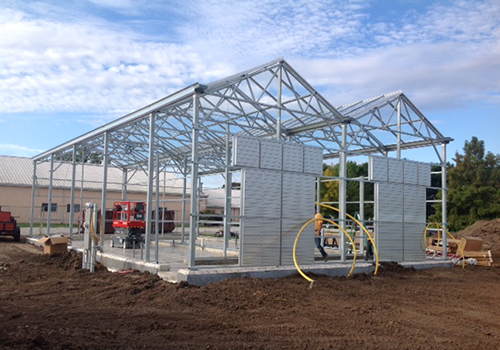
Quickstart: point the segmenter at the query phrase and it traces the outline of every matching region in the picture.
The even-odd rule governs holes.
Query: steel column
[[[72,157],[72,176],[71,180],[70,209],[69,230],[69,238],[72,239],[73,232],[74,214],[75,210],[74,206],[75,198],[75,191],[76,169],[76,145],[73,146]]]
[[[82,156],[81,164],[82,168],[80,186],[80,219],[78,223],[79,231],[80,229],[80,225],[81,223],[83,228],[83,217],[82,213],[85,207],[84,208],[83,198],[84,178],[84,167],[85,159],[84,161],[85,155],[85,149],[82,149],[81,158]]]
[[[397,159],[401,159],[401,98],[399,98],[397,104],[397,127],[398,131],[397,136]]]
[[[226,151],[225,158],[226,162],[225,173],[225,194],[224,217],[224,238],[223,255],[225,259],[227,255],[228,242],[230,237],[231,223],[232,217],[231,219],[232,185],[231,160],[230,137],[230,127],[228,123],[227,127],[226,142]]]
[[[50,236],[51,218],[52,198],[53,181],[54,163],[54,155],[52,152],[50,159],[50,168],[49,183],[48,204],[47,213],[48,211],[47,218],[47,235]]]
[[[147,195],[146,214],[145,249],[145,261],[148,262],[150,261],[151,232],[151,228],[152,202],[153,178],[154,170],[154,151],[155,129],[155,112],[150,113],[149,128],[149,143],[148,166],[148,182]]]
[[[281,140],[281,122],[282,110],[281,112],[282,104],[282,63],[278,68],[278,77],[277,98],[277,111],[276,132],[276,138],[277,140]]]
[[[197,202],[198,198],[198,152],[199,124],[198,126],[199,118],[199,96],[197,93],[193,95],[193,114],[192,137],[192,149],[191,192],[190,236],[189,237],[189,251],[190,251],[188,264],[189,268],[193,268],[195,265],[195,259],[196,229],[198,217],[199,215]]]
[[[128,180],[128,169],[123,169],[122,174],[123,174],[122,187],[122,201],[127,201]]]
[[[364,225],[365,225],[364,220],[364,178],[360,176],[359,189],[359,221]],[[360,252],[364,254],[364,247],[365,239],[364,239],[360,240]],[[360,226],[360,235],[362,239],[365,235],[364,231],[363,231]],[[367,236],[366,238],[366,243],[367,241]]]
[[[321,177],[318,177],[316,180],[316,201],[317,203],[321,203],[322,202],[321,191]],[[320,212],[320,206],[319,204],[315,206],[318,213]]]
[[[31,210],[30,223],[30,227],[29,236],[32,237],[33,235],[34,218],[35,204],[35,197],[37,180],[36,176],[37,168],[37,160],[33,161],[33,178],[32,183],[31,204]]]
[[[339,220],[341,228],[345,230],[346,226],[346,179],[347,175],[346,164],[347,125],[342,123],[342,135],[341,148],[339,160],[339,209],[340,211],[339,216]],[[346,262],[345,245],[345,235],[342,229],[340,235],[341,257],[341,261]]]
[[[185,228],[186,220],[185,222],[186,212],[187,182],[187,159],[184,159],[184,171],[183,175],[184,175],[183,181],[183,185],[182,206],[182,221],[181,240],[181,244],[185,244]]]
[[[156,185],[155,206],[155,242],[155,261],[158,265],[159,259],[159,217],[160,213],[159,208],[160,207],[159,203],[160,183],[159,179],[160,175],[159,158],[159,153],[156,153],[156,159],[155,163],[156,167],[156,176],[155,180]],[[164,219],[163,216],[163,209],[162,212],[162,220]]]
[[[447,221],[447,171],[446,160],[447,156],[446,151],[446,143],[442,143],[442,155],[441,176],[442,176],[441,180],[442,184],[441,183],[442,189],[442,225],[447,229],[448,226]],[[443,256],[446,260],[447,256],[447,242],[448,238],[446,232],[443,232],[442,235]]]
[[[109,162],[108,146],[109,142],[109,132],[104,132],[104,140],[103,163],[103,174],[102,189],[101,208],[100,213],[101,211],[101,218],[100,229],[102,240],[98,243],[100,243],[101,251],[103,251],[104,245],[105,230],[106,220],[106,212],[107,190],[108,164]]]
[[[164,175],[163,180],[162,203],[163,203],[162,206],[163,208],[167,209],[166,202],[166,176],[167,172],[165,171],[164,170],[163,175]],[[162,238],[164,235],[164,229],[165,223],[164,212],[162,212],[162,227],[161,232]],[[174,226],[175,228],[175,224],[174,222]],[[173,239],[174,241],[174,238]]]

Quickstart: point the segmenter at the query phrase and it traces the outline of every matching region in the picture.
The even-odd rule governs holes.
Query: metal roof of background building
[[[203,189],[203,193],[208,196],[207,199],[206,205],[208,209],[215,208],[224,208],[226,199],[225,194],[225,188],[217,188],[215,189]],[[231,189],[231,207],[236,208],[240,208],[241,196],[241,190]]]
[[[29,158],[6,156],[0,156],[0,185],[7,186],[32,187],[33,165],[33,160]],[[87,190],[102,190],[103,167],[95,164],[86,164],[83,168],[84,172],[84,177],[83,188]],[[54,170],[53,184],[54,188],[71,188],[72,168],[72,164],[68,163],[54,163]],[[160,191],[163,191],[164,186],[167,194],[182,194],[183,183],[183,179],[178,177],[171,173],[162,172],[160,176]],[[138,170],[135,174],[129,173],[129,182],[127,187],[127,191],[132,192],[146,192],[147,188],[148,178],[146,174]],[[122,191],[123,173],[119,168],[108,167],[108,183],[107,187],[108,191]],[[37,163],[37,174],[42,174],[49,176],[50,162]],[[82,176],[82,165],[76,165],[76,175],[75,188],[80,189]],[[49,178],[37,176],[37,183],[39,187],[49,187]],[[190,185],[188,180],[187,187],[187,193],[190,193]]]

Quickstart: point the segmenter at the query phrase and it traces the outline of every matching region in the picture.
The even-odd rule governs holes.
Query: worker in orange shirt
[[[321,244],[321,234],[323,223],[323,217],[321,213],[317,212],[316,208],[315,211],[315,243],[317,248],[320,252],[323,257],[325,262],[329,261],[328,260],[328,256],[323,247]]]

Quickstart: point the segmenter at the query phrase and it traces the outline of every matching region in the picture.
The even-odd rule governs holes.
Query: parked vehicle
[[[0,236],[12,236],[16,242],[20,242],[21,231],[20,227],[17,226],[17,222],[10,212],[2,211],[0,206]]]

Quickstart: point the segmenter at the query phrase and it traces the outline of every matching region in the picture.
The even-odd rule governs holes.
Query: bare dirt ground
[[[358,275],[351,279],[314,276],[316,281],[312,289],[302,277],[296,276],[277,280],[232,279],[202,287],[169,284],[152,275],[135,273],[110,273],[102,269],[93,274],[80,270],[81,258],[76,254],[42,255],[38,248],[24,243],[15,243],[9,238],[0,238],[0,349],[455,349],[500,349],[500,268],[474,267],[417,271],[404,269],[396,264],[386,264],[377,276]]]

